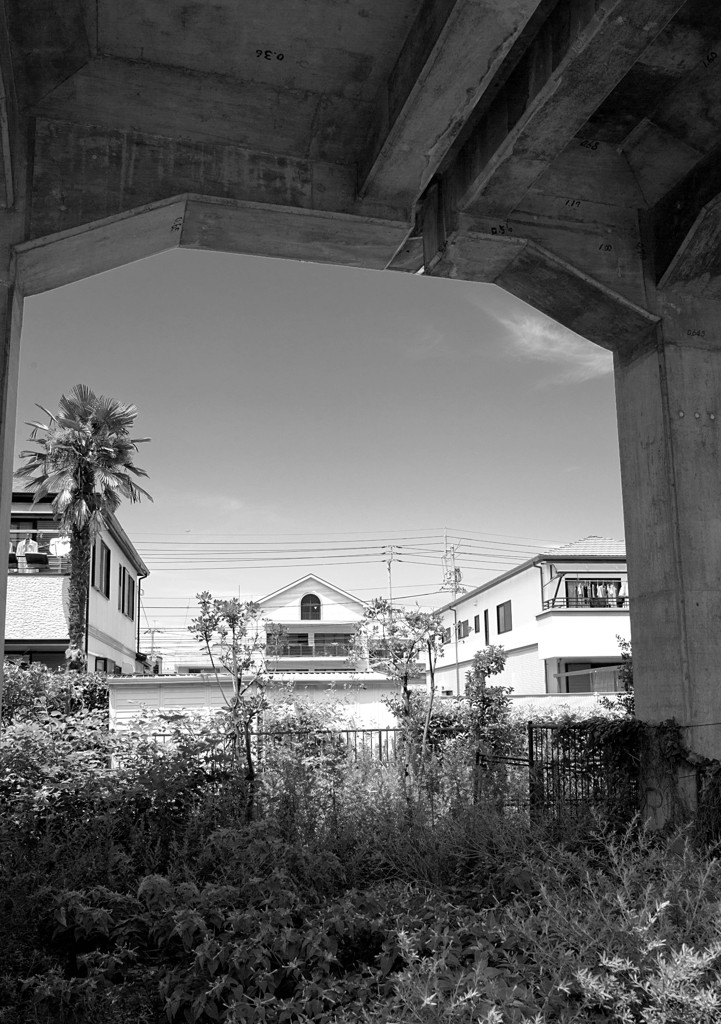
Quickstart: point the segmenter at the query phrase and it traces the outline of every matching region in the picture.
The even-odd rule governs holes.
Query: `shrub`
[[[24,668],[6,659],[3,669],[2,714],[2,726],[8,725],[13,722],[41,719],[50,714],[70,716],[82,711],[100,711],[107,716],[109,699],[106,678],[100,673],[80,673],[68,670],[53,670],[38,662]]]

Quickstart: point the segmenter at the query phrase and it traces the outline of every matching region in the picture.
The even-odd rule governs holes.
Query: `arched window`
[[[321,616],[321,603],[319,598],[314,594],[306,594],[301,600],[301,620],[320,620]]]

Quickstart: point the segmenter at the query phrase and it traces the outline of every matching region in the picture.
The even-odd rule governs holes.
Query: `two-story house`
[[[631,639],[625,544],[621,541],[592,536],[542,553],[441,607],[447,640],[436,674],[438,692],[453,695],[464,693],[466,672],[471,668],[474,653],[489,645],[503,645],[507,655],[505,671],[491,680],[492,684],[509,686],[515,696],[536,697],[547,694],[576,694],[615,691],[619,688],[618,670],[622,662],[617,636]]]
[[[271,701],[273,692],[282,685],[292,684],[295,693],[311,701],[341,700],[346,708],[346,718],[358,727],[381,727],[394,725],[394,721],[382,699],[396,692],[396,684],[384,674],[370,669],[366,657],[355,649],[355,635],[365,610],[365,602],[314,574],[309,574],[265,596],[258,601],[267,638],[266,665],[271,678],[267,688]],[[137,715],[142,706],[163,710],[183,708],[201,711],[222,707],[232,692],[229,675],[220,673],[218,680],[208,659],[200,657],[177,663],[175,676],[152,676],[145,680],[114,680],[111,687],[111,719],[118,728]],[[420,676],[413,686],[422,690],[426,682]]]
[[[59,532],[52,513],[50,496],[33,505],[33,494],[26,492],[13,492],[11,511],[11,550],[8,556],[8,578],[4,652],[6,657],[29,663],[39,661],[53,667],[63,666],[68,645],[69,543]],[[86,649],[88,670],[129,673],[143,671],[143,660],[139,653],[138,635],[139,621],[138,598],[140,580],[148,576],[148,569],[115,517],[109,516],[107,526],[94,541],[87,614]]]

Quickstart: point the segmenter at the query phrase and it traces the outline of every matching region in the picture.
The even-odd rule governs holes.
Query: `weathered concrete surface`
[[[639,716],[652,722],[674,718],[688,727],[685,738],[691,750],[715,758],[721,746],[721,578],[718,571],[721,554],[721,484],[719,431],[721,427],[721,333],[718,304],[683,296],[663,295],[656,349],[631,359],[616,358],[616,380],[621,462],[627,532],[629,575],[633,588],[634,671]]]
[[[614,353],[639,709],[648,719],[676,716],[695,750],[721,757],[718,702],[721,626],[717,401],[721,387],[721,257],[721,3],[710,0],[298,0],[0,0],[0,301],[3,350],[0,413],[3,459],[1,514],[6,527],[21,298],[177,245],[439,275],[494,282]]]

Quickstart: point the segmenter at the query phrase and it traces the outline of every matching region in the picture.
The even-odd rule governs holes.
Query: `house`
[[[612,692],[620,688],[618,671],[622,662],[617,636],[631,638],[625,545],[622,541],[592,536],[543,552],[440,608],[446,630],[445,652],[436,669],[437,692],[448,695],[462,695],[475,652],[489,645],[502,645],[508,655],[504,672],[492,678],[492,684],[508,686],[516,697]]]
[[[10,534],[12,550],[8,557],[8,577],[4,652],[6,657],[28,663],[39,661],[53,667],[63,666],[68,645],[69,543],[59,532],[51,508],[52,495],[34,503],[30,492],[13,492]],[[88,604],[86,643],[89,670],[113,673],[143,672],[143,656],[139,654],[138,633],[139,629],[138,596],[140,580],[148,576],[148,569],[115,517],[111,515],[93,546]]]
[[[338,699],[346,705],[346,718],[359,728],[393,726],[394,720],[382,700],[396,692],[395,683],[384,674],[370,670],[366,657],[355,652],[355,635],[365,610],[365,602],[314,574],[309,574],[259,599],[268,644],[266,658],[271,677],[267,690],[272,701],[273,689],[291,685],[297,695],[314,702]],[[111,687],[111,720],[119,727],[136,716],[141,707],[169,710],[182,707],[201,711],[222,707],[231,691],[229,675],[221,675],[218,681],[208,658],[200,658],[176,664],[177,675],[143,680],[115,680]],[[420,676],[414,685],[422,690],[426,683]]]

